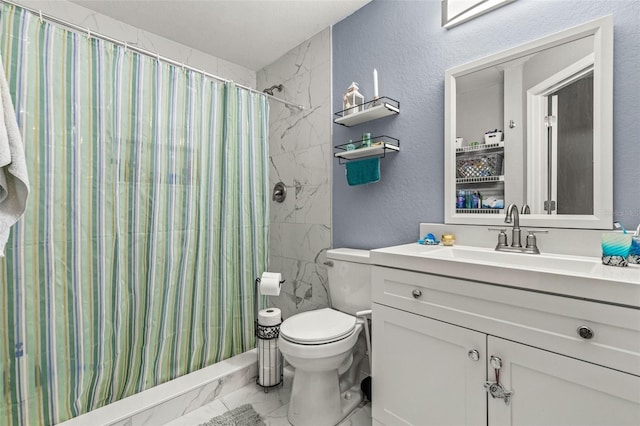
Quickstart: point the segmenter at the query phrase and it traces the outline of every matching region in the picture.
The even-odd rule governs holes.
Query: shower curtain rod
[[[228,79],[211,74],[203,70],[198,69],[177,61],[162,56],[158,53],[152,52],[113,38],[69,22],[44,13],[40,10],[35,9],[7,0],[0,0],[0,2],[18,7],[28,11],[37,16],[42,20],[46,20],[66,27],[76,31],[86,33],[90,37],[110,42],[135,52],[184,69],[199,73],[209,78],[227,83],[233,81]],[[305,107],[265,93],[255,89],[236,83],[237,87],[259,94],[263,95],[278,102],[297,108],[305,111]]]

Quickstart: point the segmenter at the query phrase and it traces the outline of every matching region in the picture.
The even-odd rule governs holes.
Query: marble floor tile
[[[363,406],[359,407],[337,426],[372,426],[371,407],[367,401]],[[292,426],[287,419],[288,405],[287,404],[264,416],[265,423],[269,426]]]
[[[339,426],[372,426],[371,404],[367,403],[360,407],[359,407],[349,416],[342,422],[341,422]]]
[[[224,405],[220,399],[211,402],[183,416],[165,424],[165,426],[196,426],[207,422],[212,418],[223,414],[230,409]]]
[[[288,403],[264,416],[264,419],[267,426],[291,426],[287,418],[288,408]]]
[[[165,426],[196,426],[237,407],[247,403],[252,404],[254,408],[263,418],[267,426],[291,426],[287,419],[287,414],[293,375],[292,371],[285,369],[284,378],[282,387],[270,389],[268,393],[252,382],[243,387],[167,424]],[[338,426],[371,426],[371,407],[369,403],[364,403],[352,413]]]
[[[248,403],[252,404],[254,408],[260,415],[265,416],[289,402],[292,378],[292,373],[285,369],[284,382],[281,387],[272,388],[265,392],[265,390],[254,383],[250,383],[244,387],[221,398],[222,402],[231,410],[241,405]]]

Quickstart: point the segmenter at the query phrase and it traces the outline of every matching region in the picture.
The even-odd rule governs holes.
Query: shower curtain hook
[[[37,11],[39,12],[39,22],[42,23],[43,21],[43,19],[42,10]]]
[[[128,48],[128,44],[126,40],[124,42],[124,52],[126,52]]]
[[[87,30],[87,35],[90,40],[91,37],[91,31],[88,27],[86,30]]]
[[[157,52],[157,60],[159,64],[161,60],[160,58],[160,54],[161,53]]]

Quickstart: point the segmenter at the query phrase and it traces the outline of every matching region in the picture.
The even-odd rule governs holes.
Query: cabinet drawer
[[[465,327],[478,331],[580,359],[640,376],[640,310],[490,284],[483,282],[461,280],[440,276],[375,266],[373,270],[373,296],[374,302]],[[586,327],[593,332],[593,337],[586,339],[577,334],[579,327]]]

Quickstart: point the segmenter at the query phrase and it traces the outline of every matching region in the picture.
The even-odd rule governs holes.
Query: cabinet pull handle
[[[501,383],[488,381],[484,383],[485,390],[490,394],[492,398],[497,399],[503,399],[505,405],[509,406],[512,397],[514,392],[513,391],[509,391],[503,387]]]
[[[595,334],[593,330],[589,327],[585,325],[581,325],[577,330],[579,336],[583,338],[588,340],[593,338]]]
[[[468,356],[471,360],[476,361],[477,361],[480,359],[480,355],[478,350],[473,349],[468,351]]]
[[[490,366],[494,368],[495,374],[495,382],[490,381],[486,381],[484,384],[486,391],[490,394],[492,398],[497,399],[503,399],[504,403],[508,406],[510,402],[513,395],[513,391],[510,391],[504,388],[500,382],[500,371],[503,365],[502,358],[492,355],[489,359]]]
[[[412,296],[416,299],[420,298],[422,295],[422,291],[418,289],[414,289],[412,292]]]

